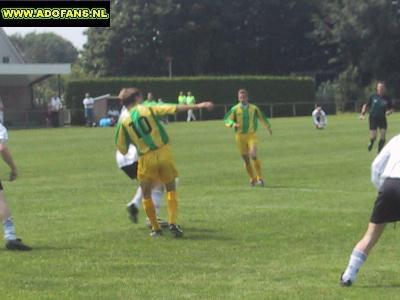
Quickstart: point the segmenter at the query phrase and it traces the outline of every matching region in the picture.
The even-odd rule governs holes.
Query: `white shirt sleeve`
[[[8,133],[6,128],[1,124],[0,125],[0,143],[2,144],[6,144],[8,140]]]
[[[371,181],[378,190],[385,179],[381,177],[383,173],[389,160],[390,156],[391,143],[389,142],[382,150],[377,157],[376,157],[371,166]]]

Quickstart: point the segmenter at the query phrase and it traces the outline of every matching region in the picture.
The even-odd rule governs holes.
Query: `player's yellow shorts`
[[[257,145],[257,138],[255,133],[241,134],[243,133],[237,133],[235,136],[236,143],[241,155],[248,155],[250,151],[250,149]]]
[[[137,177],[139,181],[146,182],[158,182],[167,183],[174,182],[176,177],[179,176],[175,166],[175,162],[169,145],[166,145],[161,148],[149,152],[145,154],[139,158],[138,174]]]

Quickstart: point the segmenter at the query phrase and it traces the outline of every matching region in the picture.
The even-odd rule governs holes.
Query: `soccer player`
[[[143,96],[139,90],[135,88],[123,88],[119,94],[119,98],[124,106],[128,109],[130,116],[123,119],[118,125],[116,132],[116,141],[117,149],[123,154],[127,154],[130,143],[135,146],[139,154],[138,177],[143,193],[143,207],[152,225],[152,230],[150,235],[154,237],[162,235],[162,230],[158,222],[152,198],[151,191],[154,186],[160,182],[164,183],[167,191],[167,203],[169,230],[176,237],[184,236],[181,228],[177,223],[177,215],[178,205],[175,181],[177,174],[174,161],[169,144],[169,138],[164,128],[159,119],[159,116],[185,111],[192,109],[211,109],[214,105],[210,102],[205,102],[190,106],[188,105],[168,105],[148,106],[142,105],[143,100]]]
[[[317,104],[316,103],[314,111],[312,113],[313,122],[317,130],[318,129],[323,129],[326,127],[327,123],[327,119],[326,114],[322,109],[321,105]]]
[[[385,144],[386,135],[387,127],[387,121],[386,116],[393,113],[392,102],[390,98],[386,96],[386,90],[385,83],[381,81],[377,83],[377,93],[371,96],[368,103],[363,105],[360,117],[361,120],[364,120],[367,109],[369,107],[369,118],[370,138],[370,142],[368,146],[368,151],[371,151],[376,140],[377,136],[377,129],[380,128],[380,140],[378,146],[378,153],[381,151]]]
[[[226,115],[224,119],[226,127],[234,128],[236,133],[235,137],[237,146],[245,164],[245,167],[250,178],[250,183],[253,187],[257,184],[263,186],[264,182],[261,169],[261,163],[257,156],[257,141],[256,132],[258,128],[258,122],[259,120],[271,135],[272,133],[271,124],[261,110],[255,105],[249,103],[249,98],[247,90],[241,88],[238,92],[238,98],[239,104],[235,105]],[[253,165],[256,172],[254,175]]]
[[[116,153],[116,161],[118,166],[129,178],[133,180],[137,178],[137,173],[139,156],[135,147],[131,144],[129,147],[128,151],[125,156],[117,150]],[[138,223],[138,217],[139,209],[142,203],[143,193],[141,187],[139,186],[133,198],[127,205],[127,209],[129,213],[131,219],[133,223]],[[153,187],[152,192],[152,198],[155,208],[158,221],[161,227],[169,226],[167,222],[159,218],[161,207],[162,198],[164,193],[164,187],[161,183]],[[121,122],[124,118],[129,117],[129,113],[127,109],[123,107],[120,114],[119,122]],[[149,226],[149,219],[146,225],[151,227],[151,223]]]
[[[1,182],[0,183],[0,216],[3,222],[4,236],[6,243],[5,245],[7,250],[13,250],[28,251],[32,249],[32,248],[24,244],[21,239],[17,238],[14,224],[9,207],[8,207]],[[11,154],[6,144],[8,140],[8,134],[6,128],[0,124],[0,152],[1,156],[4,161],[10,167],[11,171],[9,176],[9,180],[12,181],[16,180],[17,176],[17,170]]]
[[[386,224],[392,222],[396,222],[400,220],[400,135],[397,135],[387,144],[376,158],[372,164],[371,171],[371,181],[376,186],[378,193],[377,197],[370,220],[367,231],[362,239],[356,245],[352,253],[347,267],[340,280],[341,286],[350,286],[355,282],[358,271],[366,260],[369,253],[378,241],[384,230]]]

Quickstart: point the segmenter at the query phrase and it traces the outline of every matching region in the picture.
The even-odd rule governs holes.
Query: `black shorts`
[[[371,117],[370,115],[369,120],[369,124],[370,130],[377,130],[378,128],[383,129],[387,129],[387,121],[386,117],[381,118]]]
[[[370,220],[371,223],[379,224],[400,221],[400,178],[387,178],[384,182],[379,190],[378,194],[373,210]]]
[[[130,165],[126,166],[125,166],[121,168],[126,174],[129,177],[133,180],[137,178],[138,162],[136,162]]]

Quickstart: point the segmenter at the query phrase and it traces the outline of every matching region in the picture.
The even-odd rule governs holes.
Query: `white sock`
[[[11,240],[17,240],[15,228],[13,221],[11,217],[10,217],[3,222],[4,235],[4,239],[8,241]]]
[[[136,193],[132,200],[126,205],[128,206],[135,205],[136,207],[136,208],[140,209],[142,202],[142,198],[143,196],[141,187],[139,186],[137,189]]]
[[[152,189],[152,198],[156,211],[157,216],[161,215],[160,214],[162,200],[164,192],[164,189],[162,185],[158,186],[157,186]]]
[[[347,268],[344,273],[342,277],[343,282],[344,281],[348,281],[349,280],[353,282],[355,281],[358,272],[361,267],[366,260],[367,259],[367,255],[366,255],[362,252],[355,249],[354,249],[351,255]]]

